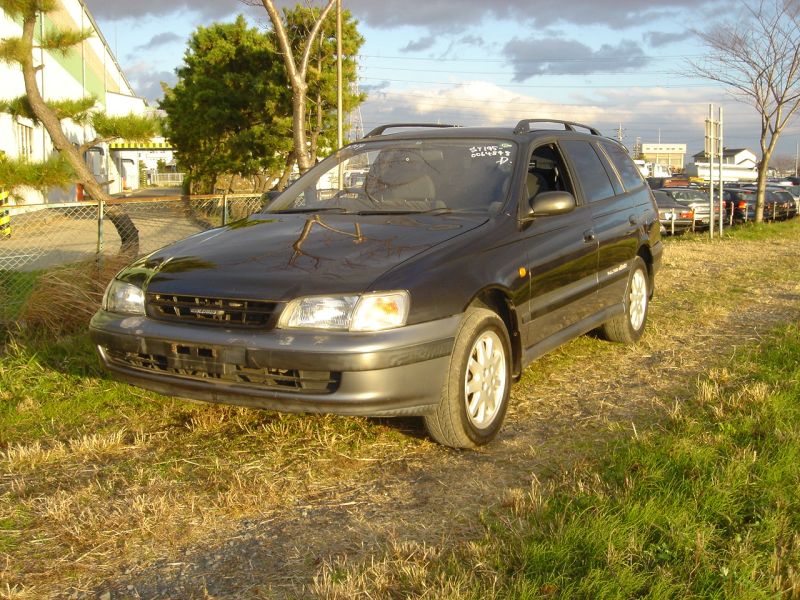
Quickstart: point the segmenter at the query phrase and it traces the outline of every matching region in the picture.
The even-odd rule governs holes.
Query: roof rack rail
[[[366,138],[382,135],[387,129],[396,128],[445,128],[460,127],[459,125],[447,124],[421,123],[395,123],[391,124],[387,124],[379,126],[372,130],[363,137]]]
[[[577,127],[588,130],[592,135],[601,136],[602,134],[596,129],[587,125],[575,122],[553,119],[524,119],[519,121],[514,130],[514,134],[519,134],[531,131],[530,125],[534,123],[551,123],[564,125],[565,130],[570,131],[575,131],[575,127]]]

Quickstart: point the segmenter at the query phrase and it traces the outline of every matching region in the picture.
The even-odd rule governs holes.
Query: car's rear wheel
[[[611,341],[626,343],[632,343],[640,339],[644,331],[649,307],[650,290],[647,268],[643,260],[637,256],[632,264],[623,300],[624,312],[606,322],[601,328],[601,335]]]
[[[466,313],[456,336],[448,373],[442,392],[440,402],[435,412],[424,417],[426,426],[432,438],[440,444],[456,448],[472,448],[489,442],[495,437],[501,426],[507,409],[511,382],[510,342],[505,324],[493,311],[483,308],[470,308]]]

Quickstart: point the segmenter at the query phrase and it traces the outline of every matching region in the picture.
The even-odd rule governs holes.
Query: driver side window
[[[535,148],[531,154],[529,161],[525,187],[526,197],[529,201],[540,193],[551,191],[566,191],[574,195],[573,189],[567,173],[563,159],[559,150],[555,144],[547,144]]]

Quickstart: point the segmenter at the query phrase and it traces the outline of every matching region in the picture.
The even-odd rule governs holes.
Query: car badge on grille
[[[203,316],[219,317],[224,315],[225,311],[220,309],[216,309],[197,307],[193,307],[188,310],[193,314]]]

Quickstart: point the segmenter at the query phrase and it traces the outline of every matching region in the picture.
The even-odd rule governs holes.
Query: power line
[[[507,63],[511,59],[469,58],[427,57],[391,56],[358,54],[358,60],[366,58],[378,59],[439,62],[474,62],[497,63]],[[578,58],[552,57],[550,58],[522,59],[513,58],[513,62],[543,63],[554,62],[587,62],[603,60],[614,60],[614,58],[604,57],[588,57]],[[691,59],[706,58],[708,55],[661,55],[657,56],[643,55],[636,58],[652,60],[675,59]]]
[[[378,66],[364,67],[370,71],[383,70],[422,73],[468,74],[471,75],[506,75],[502,72],[494,71],[479,71],[461,70],[455,71],[451,69],[433,69],[405,68],[388,66],[384,67]],[[551,77],[554,76],[581,76],[592,75],[597,73],[610,74],[628,74],[641,76],[643,72],[627,70],[622,71],[614,70],[595,70],[590,73],[542,73],[538,72],[522,73],[522,75],[534,76],[539,75]],[[672,71],[647,71],[645,75],[675,75],[683,78],[683,76]]]
[[[643,88],[647,87],[670,88],[723,87],[725,86],[719,83],[697,84],[664,84],[656,86],[645,84],[637,84],[623,85],[616,83],[611,83],[602,85],[598,84],[583,84],[557,85],[549,84],[545,85],[523,84],[507,84],[503,83],[502,87],[532,88],[549,89],[559,89],[584,88],[588,89],[615,88]],[[360,80],[369,80],[382,82],[399,83],[434,84],[442,84],[442,81],[412,80],[392,79],[377,77],[369,77],[361,76]]]

